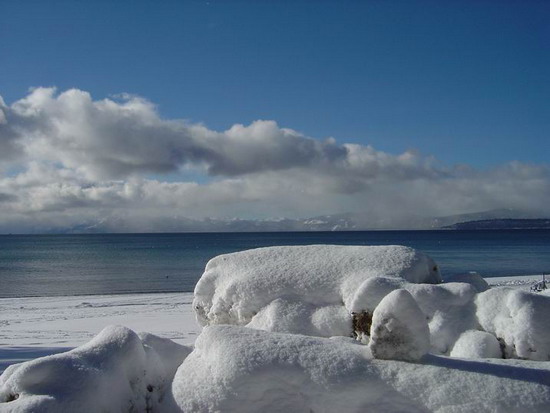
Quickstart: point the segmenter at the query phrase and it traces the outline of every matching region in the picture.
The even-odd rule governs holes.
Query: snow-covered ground
[[[201,329],[195,320],[195,316],[192,307],[193,293],[171,293],[167,294],[146,294],[124,295],[55,297],[37,297],[0,299],[0,372],[10,364],[65,350],[82,345],[95,336],[107,325],[124,325],[135,331],[146,331],[182,344],[192,344]]]
[[[491,287],[502,286],[506,286],[519,288],[528,291],[532,285],[542,280],[542,275],[526,275],[522,276],[496,277],[487,278],[485,279]],[[548,278],[547,276],[547,281],[550,281]]]

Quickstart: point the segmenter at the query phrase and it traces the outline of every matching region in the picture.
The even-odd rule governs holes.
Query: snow
[[[476,300],[477,310],[477,315],[481,327],[501,340],[505,348],[505,357],[516,357],[534,360],[550,360],[550,296],[541,294],[531,293],[507,287],[498,287],[489,290],[477,296]]]
[[[497,338],[493,335],[484,331],[470,330],[463,333],[456,342],[450,354],[451,357],[472,359],[495,358],[502,358],[503,355]]]
[[[517,412],[547,412],[550,405],[550,371],[547,362],[535,370],[530,362],[516,361],[519,365],[468,361],[431,355],[416,363],[391,360],[378,360],[373,358],[368,347],[357,342],[260,331],[238,326],[211,326],[205,328],[197,340],[194,351],[184,361],[176,374],[173,385],[173,397],[182,411],[206,412],[216,411],[239,412],[284,412],[288,411],[343,412],[375,411],[380,412],[479,412],[494,411]]]
[[[523,325],[518,320],[509,325],[506,334],[491,324],[495,314],[484,315],[483,302],[496,288],[488,291],[488,283],[475,273],[458,275],[448,282],[442,283],[437,265],[426,255],[406,247],[398,246],[373,247],[314,245],[304,246],[263,248],[218,256],[209,262],[195,290],[194,308],[200,325],[231,324],[267,331],[308,335],[321,337],[352,336],[365,343],[369,342],[371,317],[384,299],[395,290],[407,290],[420,310],[416,315],[420,324],[428,323],[432,354],[449,355],[463,333],[472,330],[483,330],[504,341],[507,349],[506,356],[542,360],[550,360],[545,323],[546,299],[526,293],[523,300]],[[496,308],[507,309],[489,304],[487,308]],[[537,316],[528,316],[533,311]]]
[[[448,355],[455,342],[464,331],[476,328],[478,324],[476,317],[474,300],[476,296],[476,290],[471,284],[461,283],[445,283],[437,285],[409,284],[405,286],[417,303],[428,321],[431,343],[431,353]]]
[[[469,272],[471,273],[456,274],[450,277],[446,277],[446,282],[453,282],[466,283],[470,284],[479,292],[485,291],[491,287],[488,282],[476,272]]]
[[[354,310],[357,292],[363,290],[362,285],[375,277],[383,276],[397,282],[403,281],[437,283],[442,281],[435,263],[426,255],[405,246],[348,246],[312,245],[308,246],[276,247],[262,248],[218,256],[209,261],[204,273],[195,288],[193,305],[197,314],[197,320],[201,325],[220,324],[247,325],[269,331],[301,332],[308,334],[329,337],[336,331],[346,331],[346,335],[351,334],[351,314]],[[325,314],[333,314],[343,322],[336,326],[333,317],[329,321]]]
[[[43,412],[107,411],[144,411],[157,408],[163,402],[170,387],[175,370],[174,365],[180,365],[191,349],[162,338],[146,334],[141,337],[127,327],[111,326],[106,328],[88,343],[71,351],[41,358],[21,364],[10,366],[0,378],[0,401],[4,402],[2,409],[14,412],[38,411]]]
[[[369,347],[374,358],[417,361],[430,350],[430,331],[425,317],[418,305],[410,293],[403,289],[399,289],[392,292],[385,297],[376,308],[373,313]]]
[[[542,280],[542,275],[524,275],[522,276],[517,276],[495,277],[485,278],[485,280],[489,285],[491,287],[504,286],[508,286],[523,289],[528,291],[533,284]]]
[[[193,298],[191,293],[170,294],[144,294],[96,296],[50,297],[36,297],[0,299],[0,372],[11,364],[70,349],[86,343],[101,331],[106,325],[124,325],[135,331],[146,331],[182,344],[192,344],[202,329],[197,325],[191,303]]]
[[[277,298],[258,312],[247,325],[247,327],[269,331],[280,332],[287,332],[297,334],[303,334],[315,336],[329,337],[336,336],[349,336],[352,330],[352,324],[350,315],[344,307],[339,305],[318,307],[310,304]]]
[[[0,362],[5,365],[39,356],[45,357],[8,367],[0,378],[0,412],[61,411],[156,411],[160,412],[209,411],[421,412],[550,411],[550,295],[529,293],[530,284],[516,279],[487,280],[493,286],[489,289],[477,274],[467,274],[442,284],[437,265],[426,255],[405,247],[306,246],[266,248],[219,256],[209,262],[192,298],[191,294],[167,294],[1,299]],[[194,349],[176,343],[191,344],[199,333]],[[128,327],[112,326],[102,330],[105,324],[123,324]]]
[[[0,332],[0,347],[20,346],[73,347],[86,343],[107,325],[124,325],[136,331],[147,331],[173,340],[180,343],[192,344],[201,328],[197,326],[191,304],[194,295],[190,293],[171,293],[169,294],[143,294],[96,296],[5,298],[0,300],[1,327]]]

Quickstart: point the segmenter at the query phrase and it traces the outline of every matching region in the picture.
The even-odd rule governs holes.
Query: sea
[[[43,235],[0,235],[0,298],[15,297],[83,295],[173,292],[192,292],[209,259],[221,254],[266,246],[324,244],[351,245],[406,245],[427,253],[439,264],[444,278],[456,274],[474,271],[485,277],[531,275],[550,272],[550,230],[478,230],[472,231],[436,230],[432,231],[380,231],[237,233],[175,233],[129,234]]]

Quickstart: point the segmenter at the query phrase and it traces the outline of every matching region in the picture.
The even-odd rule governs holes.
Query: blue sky
[[[154,222],[146,230],[169,229],[181,218],[234,217],[246,218],[303,217],[351,211],[371,214],[376,227],[403,227],[417,216],[430,217],[505,208],[527,211],[537,216],[550,214],[550,81],[550,3],[545,1],[274,1],[5,1],[0,2],[0,123],[0,231],[37,231],[110,222],[108,230],[142,231],[142,222]]]
[[[467,163],[482,167],[507,161],[546,162],[550,127],[550,42],[550,3],[525,1],[376,1],[366,2],[184,1],[52,2],[4,1],[0,6],[0,93],[8,103],[21,98],[30,86],[56,86],[61,90],[74,87],[88,91],[97,99],[123,92],[144,96],[159,106],[161,116],[203,122],[215,131],[259,119],[271,119],[316,138],[332,136],[341,141],[368,144],[394,154],[413,147],[446,163]]]

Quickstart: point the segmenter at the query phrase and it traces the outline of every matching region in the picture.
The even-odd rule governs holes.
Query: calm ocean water
[[[434,258],[441,268],[444,277],[461,272],[476,271],[485,276],[522,275],[550,272],[550,230],[523,230],[499,231],[375,231],[353,232],[263,233],[141,234],[53,235],[0,235],[0,297],[169,292],[191,292],[209,259],[219,254],[266,246],[320,244],[365,245],[382,245],[401,244],[422,250]]]

